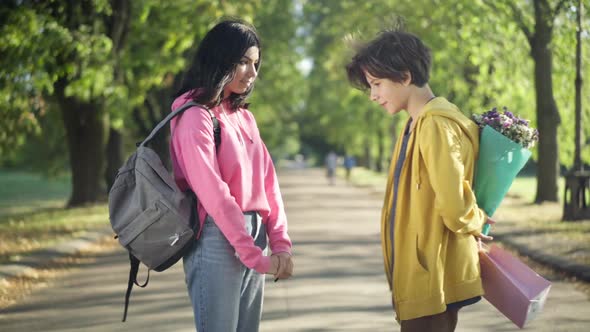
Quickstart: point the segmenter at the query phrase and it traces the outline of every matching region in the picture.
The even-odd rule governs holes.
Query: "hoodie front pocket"
[[[416,257],[417,266],[422,272],[429,273],[428,266],[426,263],[426,259],[423,253],[420,249],[419,246],[418,235],[416,235],[415,251]]]
[[[426,299],[431,296],[431,276],[428,267],[425,263],[425,257],[419,249],[418,244],[418,237],[416,234],[413,253],[411,244],[407,248],[407,265],[403,267],[396,267],[396,269],[403,269],[398,271],[397,278],[393,278],[396,284],[395,287],[396,301],[401,303],[406,301],[413,302]]]

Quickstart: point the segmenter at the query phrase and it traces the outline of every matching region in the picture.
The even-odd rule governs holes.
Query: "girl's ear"
[[[405,71],[404,74],[405,77],[401,83],[405,86],[409,86],[410,85],[412,81],[412,77],[411,72],[407,71]]]

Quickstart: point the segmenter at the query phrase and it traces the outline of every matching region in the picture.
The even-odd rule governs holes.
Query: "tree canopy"
[[[354,51],[355,44],[373,38],[377,32],[404,18],[406,29],[422,38],[433,51],[433,66],[430,84],[437,95],[446,96],[467,114],[483,112],[495,106],[506,106],[536,126],[554,125],[555,147],[542,145],[534,150],[534,160],[541,161],[545,155],[550,163],[571,167],[574,147],[575,3],[569,0],[502,1],[428,0],[401,1],[319,0],[256,0],[236,2],[208,0],[163,2],[155,0],[120,1],[110,0],[6,0],[0,6],[0,155],[0,166],[42,165],[41,169],[57,172],[61,169],[71,172],[79,188],[97,187],[93,193],[73,193],[87,197],[74,202],[92,201],[104,193],[103,175],[113,172],[134,143],[169,111],[171,99],[196,47],[208,29],[221,17],[238,16],[256,25],[262,40],[262,65],[256,88],[250,101],[263,137],[273,156],[280,158],[302,153],[319,159],[329,150],[356,155],[363,165],[380,170],[387,166],[390,152],[405,117],[390,117],[370,101],[365,93],[349,86],[344,68]],[[549,51],[552,76],[543,76],[543,60],[535,55],[535,32],[541,37],[540,18],[551,31],[540,50]],[[546,109],[539,100],[539,82],[551,84],[554,106]],[[588,63],[588,36],[583,35],[583,62]],[[582,161],[590,158],[589,141],[583,140]],[[585,125],[583,137],[590,137],[590,126]],[[588,105],[590,94],[583,94],[582,104]],[[585,124],[590,114],[586,105],[583,114]],[[84,181],[79,177],[93,177],[93,182]],[[590,69],[584,65],[583,73],[586,77]]]

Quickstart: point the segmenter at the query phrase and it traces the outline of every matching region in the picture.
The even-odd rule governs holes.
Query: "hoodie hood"
[[[457,124],[461,129],[465,136],[464,137],[468,139],[474,148],[476,155],[479,153],[479,137],[480,131],[478,125],[468,117],[461,112],[458,107],[451,103],[445,97],[436,97],[426,104],[423,110],[415,121],[416,121],[415,131],[421,126],[424,120],[433,117],[441,117],[448,121],[449,120]],[[419,190],[422,182],[420,175],[420,164],[418,161],[417,166],[418,172],[414,173],[415,178],[413,180]],[[414,140],[417,144],[414,148],[419,149],[419,141],[414,135]]]
[[[443,97],[437,97],[426,104],[424,109],[417,119],[417,125],[424,119],[434,116],[440,116],[448,119],[458,124],[474,146],[479,146],[479,128],[477,124],[467,116],[460,111],[456,106]]]
[[[188,102],[193,100],[191,96],[194,90],[190,90],[179,96],[173,101],[171,108],[172,111],[180,107]],[[218,114],[220,111],[219,105],[223,105],[226,109],[232,109],[231,103],[229,99],[225,99],[221,101],[221,104],[209,107],[208,107],[214,114]],[[239,108],[247,108],[248,103],[243,106]]]
[[[172,111],[191,101],[192,99],[190,96],[192,92],[193,91],[188,91],[183,94],[177,97],[173,102],[171,108]]]
[[[172,110],[176,109],[190,101],[192,99],[189,97],[189,93],[191,92],[187,92],[181,95],[176,98],[175,99],[172,104]]]

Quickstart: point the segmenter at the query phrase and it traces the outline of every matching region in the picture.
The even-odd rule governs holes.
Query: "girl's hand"
[[[277,253],[279,254],[274,254],[270,257],[276,257],[279,261],[278,271],[275,275],[275,282],[279,279],[287,279],[291,277],[293,272],[293,263],[292,256],[288,253]]]
[[[273,256],[270,257],[271,261],[271,264],[269,269],[266,274],[271,274],[276,276],[278,274],[279,270],[279,259],[278,257],[273,255]]]

